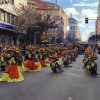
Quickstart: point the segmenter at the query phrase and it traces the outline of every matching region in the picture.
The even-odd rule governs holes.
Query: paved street
[[[88,76],[85,74],[83,69],[82,68],[82,62],[83,56],[80,56],[76,59],[78,60],[71,65],[74,67],[70,68],[64,68],[64,72],[60,74],[53,74],[49,68],[43,68],[42,72],[32,73],[24,73],[25,81],[17,83],[0,83],[0,100],[100,100],[100,75],[96,77],[92,77]],[[97,61],[98,65],[98,73],[100,73],[100,56],[99,56]],[[2,76],[2,72],[0,72],[0,77]]]

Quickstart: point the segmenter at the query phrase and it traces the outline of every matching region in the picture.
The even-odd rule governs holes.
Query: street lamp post
[[[35,31],[34,38],[34,44],[36,44],[36,33]]]
[[[56,30],[54,28],[55,32],[55,45],[56,43]]]
[[[55,45],[56,43],[56,25],[54,20],[53,24],[54,28],[54,32],[55,40]]]

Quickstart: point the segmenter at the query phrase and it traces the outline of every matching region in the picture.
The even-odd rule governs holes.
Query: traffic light
[[[88,24],[88,18],[85,18],[85,24]]]

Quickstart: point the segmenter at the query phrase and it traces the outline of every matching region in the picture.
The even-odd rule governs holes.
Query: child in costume
[[[13,51],[10,51],[10,58],[9,56],[7,60],[6,60],[8,64],[6,69],[3,74],[2,78],[0,78],[0,81],[11,82],[19,82],[24,80],[24,78],[22,74],[19,66],[18,65],[19,60],[15,55],[16,51],[15,53],[15,50],[11,50]]]
[[[0,56],[0,61],[1,63],[0,68],[1,66],[1,71],[5,71],[6,67],[6,60],[8,57],[7,51],[5,50],[3,50]]]
[[[66,54],[63,58],[63,64],[65,68],[68,68],[69,66],[69,59],[67,55]]]
[[[41,66],[40,61],[39,63],[35,57],[31,52],[32,51],[27,51],[27,54],[25,56],[25,60],[22,64],[22,67],[23,71],[33,72],[31,71],[35,72],[43,70],[41,68]],[[35,62],[36,60],[37,62]],[[35,61],[34,62],[34,60],[35,60]]]
[[[38,50],[39,54],[38,58],[40,63],[42,67],[46,67],[45,61],[46,57],[45,56],[45,52],[46,52],[44,48],[41,48]]]
[[[83,59],[84,67],[86,70],[85,72],[92,76],[97,75],[98,75],[97,72],[97,63],[94,61],[98,58],[97,57],[93,52],[92,54],[92,50],[90,46],[86,49],[86,50],[84,54],[85,54],[85,58]]]
[[[50,64],[51,70],[55,73],[59,73],[63,72],[62,68],[61,67],[57,62],[57,58],[54,54],[53,57],[53,59],[51,63]]]

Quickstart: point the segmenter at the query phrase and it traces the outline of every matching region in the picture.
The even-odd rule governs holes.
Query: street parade
[[[100,0],[0,0],[0,100],[100,100]]]
[[[3,71],[4,72],[2,76],[2,78],[0,78],[0,81],[11,82],[17,82],[24,81],[25,77],[23,75],[24,72],[38,72],[42,71],[44,67],[46,67],[50,68],[53,73],[62,73],[64,70],[64,68],[69,68],[74,66],[71,66],[71,63],[75,62],[77,57],[78,57],[79,53],[79,49],[83,47],[80,45],[73,46],[72,44],[68,45],[41,45],[43,46],[37,45],[28,45],[21,47],[23,46],[8,46],[1,44],[0,47],[0,63],[1,71]],[[83,66],[84,70],[85,68],[85,73],[92,76],[94,75],[98,75],[97,70],[97,63],[95,61],[97,58],[96,53],[95,55],[92,51],[92,47],[90,46],[88,46],[85,51],[84,53]],[[59,61],[61,62],[59,65]]]

